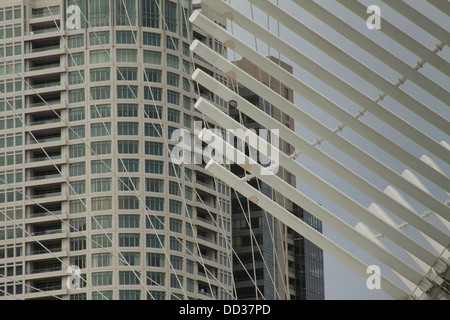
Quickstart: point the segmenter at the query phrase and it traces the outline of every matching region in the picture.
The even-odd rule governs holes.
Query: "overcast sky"
[[[235,7],[250,17],[254,16],[257,21],[271,30],[289,43],[294,45],[302,52],[372,98],[376,98],[381,92],[342,66],[334,60],[272,19],[268,19],[266,14],[254,7],[252,12],[249,2],[241,0],[227,0]],[[380,290],[369,290],[366,286],[366,280],[327,254],[325,254],[325,279],[326,299],[391,299]],[[361,49],[296,5],[289,0],[279,0],[280,6],[291,14],[338,46],[370,67],[393,83],[398,79],[400,75],[370,55],[370,52]],[[368,36],[411,66],[421,59],[388,38],[379,30],[369,30],[366,26],[366,21],[359,18],[333,0],[318,0],[319,3],[359,31]],[[393,24],[431,49],[438,43],[436,39],[410,22],[378,0],[360,0],[367,5],[380,5],[382,17],[389,20]],[[303,81],[353,114],[362,109],[282,55],[281,59],[291,64],[294,68],[294,74]],[[304,155],[300,155],[299,162],[341,190],[367,208],[373,201]],[[383,106],[399,115],[428,135],[438,141],[450,141],[449,137],[413,114],[403,106],[392,99],[388,98],[382,101]],[[329,144],[325,143],[319,148],[343,163],[382,190],[389,184],[369,170]],[[378,130],[413,154],[419,157],[428,152],[369,114],[362,118],[365,123]],[[369,265],[375,264],[381,266],[381,273],[401,286],[401,284],[388,268],[364,252],[328,227],[324,224],[324,234],[355,255]],[[353,226],[360,222],[346,211],[300,180],[297,180],[298,189]],[[350,130],[344,129],[342,135],[399,173],[408,168],[390,156],[378,150]],[[402,86],[403,90],[450,120],[450,108],[408,81]],[[448,30],[450,29],[450,18],[423,0],[409,0],[405,1]],[[330,128],[335,129],[339,123],[298,94],[295,94],[295,104]],[[233,31],[243,40],[263,53],[278,56],[277,52],[260,41],[255,42],[254,37],[234,24]],[[446,89],[450,90],[450,82],[447,76],[426,64],[421,72]],[[311,143],[319,137],[298,123],[295,131]],[[423,182],[440,201],[448,200],[447,194],[427,181]],[[406,197],[420,215],[428,210],[413,199]],[[399,256],[410,262],[401,249],[397,248],[392,243],[384,242]],[[449,165],[431,156],[431,158],[450,176]],[[450,52],[446,46],[439,55],[450,61]],[[420,242],[416,232],[410,226],[405,232]],[[229,60],[240,59],[230,51]],[[442,228],[432,216],[429,220]],[[393,217],[396,222],[401,223],[400,219]]]

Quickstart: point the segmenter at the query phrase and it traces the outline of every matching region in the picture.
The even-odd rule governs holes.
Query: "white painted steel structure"
[[[205,3],[254,36],[319,79],[362,108],[356,116],[275,63],[234,35],[195,11],[189,21],[220,41],[227,47],[252,62],[269,75],[286,83],[295,91],[341,123],[336,130],[332,130],[306,111],[290,102],[200,42],[194,41],[190,50],[227,74],[232,80],[246,87],[319,136],[319,142],[311,143],[198,68],[192,75],[193,80],[228,101],[233,101],[238,111],[249,116],[264,127],[279,130],[280,137],[298,150],[292,157],[279,152],[279,164],[362,221],[353,227],[275,175],[265,174],[264,168],[244,155],[210,130],[204,129],[199,136],[217,150],[227,150],[224,154],[244,157],[247,161],[240,165],[252,176],[261,180],[318,218],[390,268],[406,286],[404,290],[383,276],[381,289],[396,299],[450,299],[450,207],[436,197],[421,181],[427,179],[443,192],[450,192],[449,178],[431,157],[436,157],[446,164],[450,164],[450,149],[446,142],[438,142],[380,103],[387,95],[445,134],[450,134],[449,120],[400,88],[408,80],[419,86],[435,98],[446,104],[450,101],[450,95],[447,90],[418,70],[428,63],[448,77],[450,73],[450,64],[437,53],[449,44],[450,35],[446,30],[403,1],[382,0],[385,4],[415,23],[440,42],[431,50],[383,18],[381,31],[422,59],[412,67],[317,3],[310,0],[292,0],[299,6],[377,58],[402,76],[396,83],[392,83],[269,0],[249,0],[249,2],[314,46],[333,57],[338,62],[383,92],[377,99],[373,99],[303,53],[226,2],[213,0],[204,0]],[[207,166],[208,170],[243,195],[361,275],[366,278],[367,265],[323,235],[316,231],[239,178],[212,159]],[[375,201],[368,208],[304,167],[295,158],[300,154],[306,155]],[[323,141],[328,142],[392,185],[381,190],[359,175],[347,165],[338,161],[318,148]],[[361,120],[366,112],[386,123],[427,151],[429,155],[417,157],[400,145]],[[339,134],[344,127],[348,127],[402,163],[406,168],[401,174]],[[211,120],[224,128],[246,130],[243,126],[201,97],[195,107]],[[399,258],[380,240],[385,236],[404,249],[417,265],[418,269]],[[363,19],[367,18],[367,7],[361,3],[338,0],[340,4]],[[425,247],[401,230],[409,225],[413,226],[429,246]],[[263,153],[266,142],[252,133],[247,133],[254,138],[247,141],[250,146]],[[401,194],[409,196],[430,210],[425,214],[420,215]],[[448,14],[450,5],[430,0],[430,4]],[[397,225],[381,206],[404,221],[402,225]],[[435,215],[441,225],[437,226],[425,218]],[[368,226],[378,231],[376,235]]]

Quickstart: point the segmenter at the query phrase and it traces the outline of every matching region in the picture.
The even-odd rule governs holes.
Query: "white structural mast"
[[[228,48],[251,61],[270,76],[289,84],[294,91],[336,119],[340,124],[337,129],[332,130],[306,111],[281,96],[200,42],[194,40],[191,50],[227,74],[232,80],[246,87],[319,136],[319,143],[311,143],[198,68],[193,74],[192,79],[225,100],[234,102],[233,107],[267,128],[279,130],[280,138],[296,147],[297,152],[290,157],[279,151],[279,165],[287,170],[359,219],[362,223],[352,226],[245,155],[211,130],[204,129],[200,135],[203,140],[230,160],[246,159],[237,163],[251,175],[267,184],[300,206],[380,261],[394,272],[405,286],[405,290],[383,276],[381,289],[396,299],[450,299],[450,209],[447,203],[436,198],[423,182],[432,183],[439,192],[450,193],[450,183],[444,169],[440,168],[432,158],[438,159],[448,165],[450,161],[450,149],[446,142],[438,142],[380,103],[387,95],[444,134],[450,134],[449,120],[399,87],[407,80],[419,86],[435,99],[446,104],[450,99],[449,92],[418,70],[425,64],[430,64],[445,75],[450,75],[450,64],[437,53],[449,44],[449,33],[416,10],[402,1],[381,1],[413,22],[422,21],[418,25],[440,42],[431,50],[384,19],[385,28],[380,31],[422,59],[412,67],[317,3],[310,0],[292,0],[295,4],[331,27],[358,46],[369,51],[383,63],[403,76],[394,84],[310,28],[269,0],[248,0],[254,5],[307,41],[312,45],[330,55],[340,64],[346,67],[383,93],[375,100],[343,80],[338,76],[224,1],[202,0],[207,4],[287,58],[319,79],[362,108],[355,116],[330,99],[249,46],[237,37],[196,11],[189,20],[220,41]],[[217,162],[212,158],[206,169],[253,202],[364,277],[368,267],[359,259],[293,215]],[[303,153],[374,201],[368,208],[300,164],[295,158]],[[317,145],[325,140],[390,184],[383,191],[362,177],[345,163],[340,162],[319,149]],[[400,162],[405,168],[401,174],[339,134],[344,127],[348,127]],[[414,142],[430,154],[419,157],[362,121],[366,111]],[[244,126],[200,97],[195,107],[222,128],[246,130]],[[237,136],[251,147],[269,157],[266,141],[251,132],[246,132],[247,137]],[[417,266],[409,264],[396,255],[381,241],[384,236],[401,247]],[[344,7],[364,19],[367,8],[356,0],[354,6],[345,1],[337,1]],[[426,214],[420,215],[402,194],[409,196],[429,210]],[[401,229],[409,225],[413,226],[427,246],[412,238]],[[437,10],[448,12],[449,6],[436,1],[428,1]],[[404,221],[402,225],[397,225],[384,208]],[[432,223],[426,218],[434,214],[439,224]]]

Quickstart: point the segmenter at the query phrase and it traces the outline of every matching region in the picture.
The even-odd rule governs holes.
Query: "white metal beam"
[[[204,0],[205,3],[209,5],[222,14],[227,13],[231,13],[234,22],[240,25],[248,31],[256,35],[265,42],[295,63],[311,73],[361,106],[366,109],[380,119],[384,121],[422,147],[450,161],[450,152],[436,141],[430,138],[413,126],[409,124],[395,114],[373,101],[368,97],[350,85],[309,58],[302,54],[295,48],[290,45],[250,19],[223,1]],[[448,186],[449,180],[432,168],[424,165],[422,161],[391,141],[383,135],[355,117],[336,104],[317,104],[322,110],[328,113],[394,157],[406,164],[419,173],[432,181],[438,181],[436,179],[442,179],[441,182]],[[291,76],[288,80],[291,84],[298,81],[295,77]],[[218,36],[212,29],[212,24],[208,28],[211,35]],[[446,120],[442,118],[447,124],[446,128],[450,135],[450,126]]]
[[[411,183],[342,137],[337,135],[331,130],[287,100],[277,94],[271,90],[267,90],[267,86],[261,83],[198,41],[194,41],[190,49],[204,58],[226,73],[232,73],[240,83],[245,83],[245,86],[299,122],[343,151],[390,183],[419,201],[429,208],[450,222],[450,208]],[[442,186],[445,190],[449,188],[449,184]],[[289,141],[291,144],[296,145],[295,141]],[[255,60],[256,56],[251,58]]]
[[[418,56],[422,58],[424,62],[430,63],[433,67],[450,77],[450,64],[444,59],[401,30],[396,27],[388,21],[380,17],[382,27],[380,30],[394,40]],[[367,7],[358,1],[354,1],[350,2],[345,0],[336,0],[342,5],[365,21],[367,18]]]
[[[431,253],[414,241],[400,232],[397,228],[374,216],[366,209],[347,197],[342,191],[332,186],[311,172],[293,159],[280,152],[279,157],[281,166],[294,174],[320,192],[329,197],[338,204],[360,219],[384,234],[393,241],[398,244],[406,250],[413,253],[431,267],[436,263],[436,256]],[[212,120],[231,129],[238,129],[245,130],[244,126],[240,124],[224,113],[218,110],[208,102],[201,97],[196,103],[195,107]],[[420,216],[416,223],[422,230],[424,225],[428,225],[431,229],[426,232],[434,237],[439,236],[445,243],[449,243],[450,241],[447,235],[424,220]],[[258,137],[253,132],[248,132],[249,137],[255,137],[249,141],[258,141],[264,145],[264,140]],[[383,193],[381,193],[388,204],[393,203],[399,204],[394,200]],[[258,111],[254,110],[252,114],[256,122],[258,117]],[[286,137],[279,127],[281,137]],[[405,209],[402,211],[410,211],[401,205],[399,207]],[[267,127],[274,128],[272,125]],[[260,150],[266,150],[264,147]],[[416,218],[413,214],[409,214]]]
[[[323,250],[324,250],[363,277],[367,277],[368,266],[351,254],[339,246],[322,234],[301,220],[279,205],[268,198],[263,194],[245,183],[229,171],[212,160],[206,165],[207,170],[223,181],[232,188],[271,214],[281,222],[291,227],[296,232],[302,235]],[[395,299],[403,300],[409,297],[407,293],[389,280],[381,275],[381,289]]]
[[[311,0],[292,0],[298,5],[303,8],[353,42],[365,50],[369,50],[370,53],[388,66],[395,70],[406,77],[417,85],[443,102],[447,104],[450,99],[450,94],[443,88],[398,58],[381,46],[377,44],[367,37],[362,34],[318,4]],[[391,5],[399,3],[403,1],[391,1],[384,1]],[[255,0],[248,0],[253,2]]]
[[[402,0],[396,1],[386,0],[382,0],[382,2],[389,6],[402,15],[413,22],[420,27],[438,39],[446,45],[450,45],[450,33],[433,21],[425,16],[409,5]]]
[[[249,1],[274,18],[282,23],[293,32],[300,36],[319,49],[372,85],[385,92],[377,99],[381,101],[387,93],[391,97],[422,118],[448,134],[450,134],[450,126],[448,120],[444,119],[437,113],[412,97],[399,88],[403,81],[398,80],[395,85],[377,73],[343,50],[338,47],[278,6],[269,1],[263,0],[249,0]]]
[[[401,260],[378,246],[373,246],[372,242],[358,232],[352,227],[312,200],[304,195],[294,187],[276,175],[265,172],[263,167],[217,135],[206,128],[199,133],[199,138],[216,150],[220,150],[225,156],[232,158],[228,160],[242,159],[242,163],[238,163],[247,171],[276,190],[332,228],[392,269],[400,273],[415,285],[419,285],[423,277],[423,275]],[[268,150],[264,147],[260,147],[261,150]],[[305,178],[305,175],[300,175],[299,178]]]

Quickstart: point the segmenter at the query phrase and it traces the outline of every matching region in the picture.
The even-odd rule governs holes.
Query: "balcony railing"
[[[49,210],[50,212],[47,211],[43,212],[30,213],[29,216],[31,218],[42,217],[47,216],[58,215],[62,214],[62,210],[53,210],[55,211]]]
[[[27,143],[30,145],[30,144],[43,143],[58,141],[62,140],[62,137],[60,136],[54,136],[56,137],[52,137],[37,139],[37,143],[36,140],[31,140]]]
[[[61,100],[49,100],[45,102],[44,101],[40,102],[38,102],[30,104],[27,105],[26,108],[31,108],[43,106],[52,105],[61,104]]]
[[[55,6],[55,7],[44,8],[41,10],[32,10],[34,11],[32,14],[31,18],[40,18],[50,16],[57,16],[53,18],[59,18],[60,12],[60,8],[59,6]]]
[[[31,270],[30,273],[33,274],[48,272],[61,271],[61,265],[53,265],[55,266],[50,266],[38,267]]]
[[[28,71],[34,71],[43,70],[47,69],[56,68],[60,66],[60,62],[56,63],[41,65],[33,66],[28,68]]]
[[[52,174],[42,175],[30,177],[26,180],[31,181],[42,180],[56,178],[61,177],[61,174],[59,173],[56,173]]]
[[[217,243],[215,239],[211,239],[201,235],[197,235],[197,238],[201,239],[208,242],[215,244]]]
[[[61,119],[59,118],[48,118],[50,119],[36,121],[30,122],[29,126],[34,126],[38,125],[49,124],[54,123],[61,122]]]
[[[214,185],[209,184],[205,182],[198,180],[195,181],[195,182],[202,186],[203,186],[215,191],[217,189],[214,186]]]
[[[61,159],[63,157],[60,155],[53,155],[55,156],[46,157],[48,156],[32,158],[28,160],[29,163],[40,162],[40,161],[55,160]]]
[[[62,229],[58,228],[60,229],[50,229],[44,230],[33,232],[30,234],[33,236],[48,235],[61,233],[63,232]]]
[[[60,196],[62,195],[62,192],[53,192],[49,193],[45,193],[33,195],[30,196],[31,199],[37,199],[53,197]]]
[[[48,51],[53,50],[60,49],[60,45],[59,44],[57,45],[48,46],[37,48],[31,48],[29,52],[30,53],[34,53]]]
[[[38,89],[47,88],[51,87],[60,86],[61,84],[61,82],[59,81],[48,81],[50,82],[38,83],[40,84],[27,85],[27,90]]]

